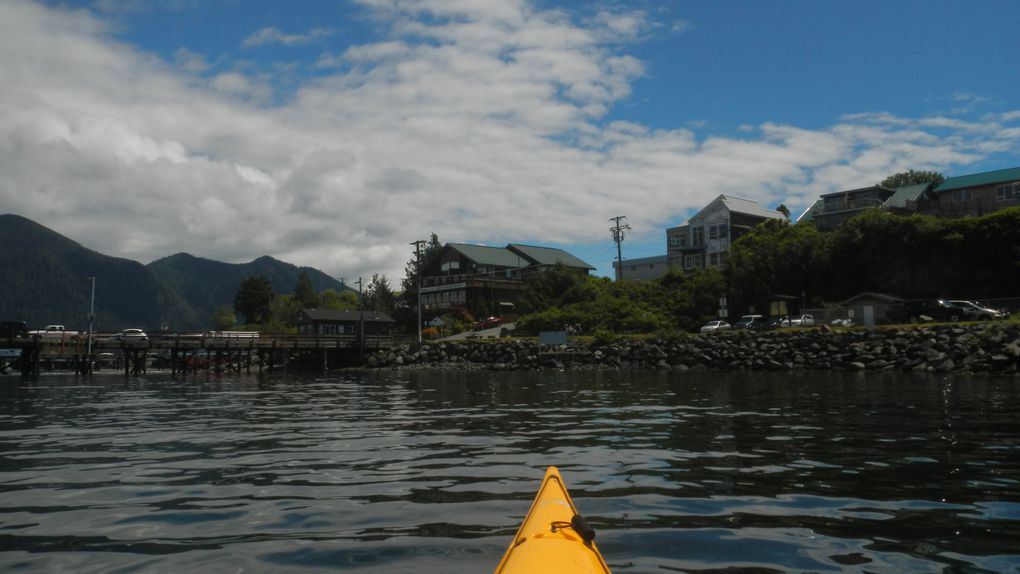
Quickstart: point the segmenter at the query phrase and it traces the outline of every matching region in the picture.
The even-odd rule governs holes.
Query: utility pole
[[[363,357],[364,353],[365,336],[364,331],[364,312],[363,295],[362,291],[363,285],[362,277],[359,276],[357,281],[358,289],[359,313],[359,345],[360,353]]]
[[[409,244],[415,246],[416,263],[417,297],[417,330],[418,344],[422,343],[422,318],[421,295],[421,247],[426,244],[426,240],[415,240]]]
[[[94,276],[87,278],[91,280],[91,290],[90,307],[88,327],[87,348],[87,354],[86,359],[87,363],[86,370],[87,374],[92,374],[92,342],[94,315],[95,279],[97,278]]]
[[[608,219],[615,224],[610,229],[617,248],[617,274],[616,281],[623,279],[622,254],[621,244],[625,237],[626,231],[631,230],[630,225],[622,222],[628,217],[624,216],[618,216]]]

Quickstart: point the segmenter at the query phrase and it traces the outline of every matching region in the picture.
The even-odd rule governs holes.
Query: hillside
[[[261,274],[270,279],[277,294],[292,294],[301,272],[308,273],[317,287],[339,290],[341,283],[312,268],[295,266],[266,256],[245,264],[232,264],[199,258],[183,253],[161,259],[148,265],[98,253],[54,231],[18,215],[0,214],[0,320],[23,320],[32,327],[55,323],[79,330],[87,329],[91,284],[89,277],[96,277],[95,330],[107,331],[136,327],[154,331],[165,325],[171,330],[192,330],[208,328],[210,318],[217,305],[231,305],[242,278]]]
[[[248,263],[232,264],[196,257],[183,252],[151,262],[148,267],[170,287],[198,310],[203,318],[211,317],[216,308],[221,305],[231,306],[242,280],[248,277],[263,276],[269,279],[276,293],[285,294],[293,293],[301,273],[307,273],[317,289],[332,289],[339,292],[342,287],[339,281],[311,267],[300,267],[265,256]]]

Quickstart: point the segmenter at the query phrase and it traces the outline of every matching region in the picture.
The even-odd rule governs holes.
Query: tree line
[[[886,293],[906,299],[927,298],[987,299],[1012,296],[1011,286],[1020,285],[1020,208],[1007,208],[979,218],[947,219],[916,215],[902,217],[878,209],[868,210],[832,231],[820,232],[812,225],[769,219],[734,242],[723,266],[686,272],[672,270],[654,281],[612,280],[602,277],[591,277],[561,265],[527,277],[517,307],[517,327],[523,332],[569,329],[587,334],[664,333],[695,330],[707,321],[719,318],[720,298],[725,297],[730,319],[755,309],[760,312],[766,299],[784,295],[811,307],[825,307],[866,291]],[[276,295],[266,277],[249,277],[242,281],[232,307],[221,307],[212,320],[217,329],[230,329],[242,316],[248,327],[276,333],[294,332],[300,309],[370,310],[388,313],[408,332],[416,331],[417,315],[412,298],[418,287],[418,273],[443,247],[435,232],[407,262],[401,288],[411,298],[399,299],[384,275],[374,274],[359,303],[357,293],[349,290],[315,292],[309,277],[302,273],[292,295]],[[477,308],[453,309],[441,318],[450,331],[469,329],[476,319],[494,312],[479,301]],[[940,173],[913,170],[888,177],[879,184],[891,188],[929,181],[937,184],[944,179]]]
[[[237,327],[242,317],[244,328],[273,334],[291,334],[295,332],[299,314],[302,309],[309,308],[344,311],[362,309],[392,314],[396,306],[396,296],[390,287],[385,274],[375,274],[363,292],[360,301],[357,292],[347,289],[339,291],[327,289],[317,293],[307,273],[301,273],[295,286],[293,294],[278,294],[274,292],[270,280],[263,276],[255,276],[242,279],[232,306],[219,306],[211,320],[216,330],[229,330]]]
[[[718,318],[720,297],[726,297],[730,319],[754,308],[760,313],[766,300],[782,294],[814,308],[841,302],[867,290],[909,299],[934,298],[987,299],[1013,296],[1020,281],[1020,208],[1007,208],[979,218],[943,219],[930,216],[898,216],[877,209],[869,210],[830,232],[821,232],[811,225],[770,219],[733,243],[725,265],[686,273],[673,270],[655,281],[611,281],[605,278],[581,277],[563,268],[531,278],[523,298],[526,315],[518,321],[518,328],[533,331],[579,326],[589,332],[630,333],[659,333],[676,330],[691,331],[710,320]]]

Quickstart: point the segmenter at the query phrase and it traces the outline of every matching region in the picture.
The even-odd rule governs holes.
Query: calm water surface
[[[578,506],[598,530],[600,548],[615,572],[1020,572],[1020,380],[843,374],[778,375],[715,373],[458,373],[422,371],[312,376],[283,375],[175,380],[160,374],[128,379],[106,375],[84,380],[53,375],[34,382],[0,377],[0,570],[7,572],[491,572],[523,516],[547,464],[559,466]]]

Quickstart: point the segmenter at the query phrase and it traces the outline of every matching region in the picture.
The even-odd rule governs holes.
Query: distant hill
[[[263,276],[269,279],[275,292],[281,294],[292,294],[302,273],[308,274],[317,290],[331,289],[339,292],[343,288],[340,282],[316,269],[309,267],[300,267],[265,256],[248,263],[232,264],[196,257],[183,252],[151,262],[148,267],[170,287],[198,310],[206,323],[218,306],[223,305],[231,306],[242,280],[248,277]]]
[[[241,281],[244,277],[262,275],[270,279],[276,293],[292,294],[302,271],[308,274],[317,288],[341,290],[340,282],[312,268],[295,266],[266,256],[245,264],[230,264],[199,258],[183,253],[160,259],[147,266],[131,260],[103,255],[24,217],[0,213],[0,320],[21,320],[33,327],[56,323],[81,331],[87,328],[92,276],[96,277],[95,330],[107,331],[136,327],[154,331],[166,324],[172,331],[206,329],[215,308],[220,305],[231,305]]]

